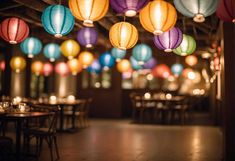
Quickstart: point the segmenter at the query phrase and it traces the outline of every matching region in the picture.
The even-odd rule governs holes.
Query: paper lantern
[[[26,66],[26,62],[24,58],[19,56],[14,56],[16,57],[12,57],[10,61],[10,65],[14,72],[15,71],[17,73],[18,73],[23,70]]]
[[[193,55],[190,55],[185,58],[185,63],[189,65],[189,66],[193,66],[197,64],[198,62],[198,61],[197,57]]]
[[[144,68],[145,69],[151,69],[155,67],[157,63],[156,59],[152,57],[153,58],[150,58],[146,63],[145,62],[143,66]]]
[[[163,64],[160,64],[158,65],[154,68],[152,70],[152,75],[155,77],[164,78],[168,78],[166,77],[170,76],[170,69],[167,65]]]
[[[166,52],[172,52],[172,50],[176,48],[181,44],[183,37],[183,35],[180,29],[176,27],[174,27],[168,31],[163,33],[164,34],[159,35],[155,35],[153,39],[154,43],[158,49],[163,50]]]
[[[132,55],[130,58],[130,60],[132,69],[137,70],[143,69],[143,67],[139,64],[137,60],[135,60],[135,57],[134,59]]]
[[[82,71],[82,66],[81,61],[80,63],[78,59],[71,59],[69,60],[68,60],[67,64],[70,70],[73,75],[77,75],[78,73]]]
[[[1,62],[0,60],[0,71],[4,71],[5,69],[5,65],[6,67],[5,62],[3,59]]]
[[[83,21],[83,25],[88,26],[93,26],[93,21],[97,21],[104,17],[109,7],[109,0],[69,0],[69,7],[73,15],[78,19]]]
[[[20,45],[21,50],[24,54],[28,55],[29,58],[33,58],[33,57],[41,52],[42,47],[42,43],[38,38],[32,37],[28,37],[30,38],[26,38]]]
[[[136,28],[131,24],[127,22],[120,22],[115,24],[111,27],[111,28],[109,32],[109,38],[112,45],[117,48],[124,50],[132,48],[137,42],[138,40],[138,32]]]
[[[193,37],[192,37],[188,35],[183,34],[183,39],[180,45],[180,46],[173,50],[174,53],[181,56],[184,56],[192,54],[195,51],[196,47],[196,42]]]
[[[94,57],[92,53],[87,51],[84,51],[80,53],[78,57],[78,59],[81,63],[83,67],[83,68],[87,68],[90,64],[91,65],[94,59]]]
[[[101,54],[99,58],[100,63],[101,65],[104,69],[108,69],[114,66],[115,62],[115,58],[108,52],[104,52],[106,53]]]
[[[205,17],[212,15],[216,10],[217,5],[219,0],[174,0],[174,4],[177,10],[182,14],[187,17],[194,18],[192,19],[196,22],[203,22],[205,21]]]
[[[78,31],[77,38],[78,41],[81,45],[87,47],[85,48],[90,48],[94,46],[96,43],[98,38],[98,34],[96,30],[92,28],[88,27],[86,27],[82,28],[82,29]]]
[[[137,45],[133,48],[132,53],[133,59],[134,57],[136,61],[137,60],[140,65],[142,65],[149,60],[152,56],[152,50],[148,45],[144,44],[139,44]]]
[[[65,41],[61,44],[61,45],[60,49],[63,55],[69,59],[71,59],[75,57],[79,54],[80,48],[79,44],[74,40],[70,39]]]
[[[177,18],[177,13],[174,7],[169,3],[165,1],[161,0],[156,0],[149,2],[140,12],[139,19],[140,17],[140,22],[144,29],[156,35],[159,35],[171,29],[175,25]]]
[[[174,75],[178,76],[182,73],[183,69],[183,66],[181,64],[177,63],[175,64],[173,64],[171,68],[171,71]]]
[[[43,27],[48,33],[53,35],[58,38],[64,36],[62,35],[66,35],[73,29],[75,21],[73,16],[68,8],[62,5],[53,5],[49,6],[43,11],[41,19]]]
[[[42,73],[43,69],[43,63],[40,61],[36,61],[32,63],[31,66],[31,70],[34,74],[39,75]]]
[[[67,73],[68,75],[70,71],[69,70],[67,63],[63,62],[60,62],[56,64],[55,67],[55,72],[60,75],[63,76],[67,75]]]
[[[20,18],[12,17],[13,18],[8,18],[1,22],[0,27],[0,37],[4,38],[3,39],[11,44],[16,44],[21,42],[28,37],[29,32],[29,28],[27,24],[21,19]]]
[[[87,68],[87,71],[91,73],[97,73],[97,74],[101,72],[102,71],[102,67],[99,60],[97,60],[97,59],[93,61],[91,65]]]
[[[148,0],[110,0],[110,4],[114,11],[115,11],[120,14],[121,13],[126,15],[124,16],[131,17],[132,17],[136,15],[139,10],[140,10],[150,1]]]
[[[129,60],[125,59],[123,59],[117,63],[117,70],[122,73],[124,72],[128,72],[131,68],[131,64]]]
[[[186,68],[182,71],[182,75],[184,78],[188,78],[188,74],[189,72],[193,72],[194,71],[190,68]]]
[[[52,62],[59,58],[60,56],[60,46],[58,44],[52,43],[48,43],[50,44],[47,44],[44,48],[43,52],[45,56],[46,57],[50,59],[51,62],[52,60]]]
[[[47,62],[48,63],[44,63],[43,67],[43,71],[42,72],[44,76],[49,76],[53,71],[53,65],[52,64]]]
[[[111,53],[112,55],[116,60],[118,62],[125,57],[126,53],[126,50],[124,50],[117,48],[113,47],[115,48],[112,48]]]
[[[227,22],[231,22],[235,23],[235,5],[234,0],[220,0],[220,3],[219,4],[216,12],[218,17],[223,21]]]

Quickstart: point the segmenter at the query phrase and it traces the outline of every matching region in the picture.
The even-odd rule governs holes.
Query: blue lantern
[[[152,56],[152,50],[148,45],[144,44],[139,44],[135,46],[132,52],[132,56],[136,59],[139,64],[142,65],[149,60]]]
[[[173,64],[171,68],[172,73],[177,76],[181,74],[183,70],[183,66],[181,64],[177,63],[175,64]]]
[[[115,58],[108,52],[106,52],[102,54],[99,58],[100,63],[104,69],[108,69],[114,66],[115,62]]]
[[[100,63],[99,60],[98,61],[97,59],[92,62],[92,63],[87,69],[88,72],[93,73],[99,74],[101,72],[102,68]]]
[[[143,69],[143,68],[133,56],[131,56],[130,59],[131,64],[132,68],[132,69],[137,70]]]
[[[33,58],[33,57],[41,52],[42,47],[42,43],[38,38],[32,37],[30,37],[26,39],[20,44],[21,51],[25,54],[28,55],[29,58]]]
[[[54,61],[59,58],[61,54],[60,53],[60,46],[58,44],[52,43],[48,43],[50,44],[47,44],[44,48],[43,52],[45,56],[46,57],[50,59],[50,61]]]
[[[118,48],[114,48],[116,47],[112,48],[111,52],[112,56],[116,59],[117,62],[124,58],[126,54],[126,50],[122,50]]]
[[[49,33],[55,36],[56,37],[62,37],[62,36],[67,34],[73,29],[75,21],[73,16],[70,10],[66,7],[62,5],[51,5],[44,10],[41,18],[44,29]]]

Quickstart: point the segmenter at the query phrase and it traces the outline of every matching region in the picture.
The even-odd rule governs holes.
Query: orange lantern
[[[177,13],[175,8],[169,3],[162,0],[156,0],[149,2],[140,12],[139,18],[140,18],[141,25],[148,31],[151,32],[156,35],[162,34],[164,32],[169,30],[175,25],[177,18]]]
[[[166,78],[169,77],[171,72],[170,73],[170,69],[167,65],[163,64],[160,64],[158,65],[152,69],[152,75],[156,77],[162,78]]]
[[[84,51],[80,53],[78,57],[79,62],[82,64],[83,68],[87,68],[90,64],[91,65],[94,59],[94,57],[92,53],[87,51]]]
[[[13,70],[17,73],[18,73],[26,67],[26,62],[24,58],[19,56],[15,56],[17,57],[12,57],[10,61],[10,65]]]
[[[69,7],[72,13],[77,19],[82,20],[84,25],[87,26],[93,26],[93,21],[97,21],[103,17],[104,17],[109,7],[109,0],[69,0]]]
[[[75,40],[71,39],[65,41],[61,44],[60,48],[63,55],[69,59],[71,59],[77,56],[80,50],[80,46],[79,45]]]
[[[76,74],[82,71],[82,65],[79,61],[78,59],[72,59],[68,60],[67,64],[70,70],[73,75],[78,75]]]
[[[117,64],[117,70],[122,73],[127,72],[131,69],[131,65],[130,61],[126,59],[124,59],[120,60]]]
[[[42,62],[40,61],[36,61],[32,63],[31,68],[32,72],[37,75],[40,75],[41,74],[43,70],[43,66],[44,66]]]
[[[190,55],[185,58],[185,63],[189,65],[189,66],[193,66],[197,64],[198,62],[198,58],[197,57],[193,55]]]

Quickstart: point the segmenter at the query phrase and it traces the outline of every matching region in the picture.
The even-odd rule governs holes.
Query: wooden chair
[[[35,105],[35,106],[32,107],[32,111],[48,112],[51,114],[47,117],[42,119],[37,120],[33,120],[33,124],[35,125],[27,125],[26,129],[25,127],[24,130],[24,143],[25,147],[29,148],[30,140],[34,138],[36,139],[36,155],[39,159],[42,148],[43,142],[44,139],[46,141],[50,150],[51,161],[54,161],[54,157],[53,152],[55,147],[56,157],[57,157],[56,160],[59,159],[59,153],[58,149],[56,132],[57,126],[57,120],[59,108]]]

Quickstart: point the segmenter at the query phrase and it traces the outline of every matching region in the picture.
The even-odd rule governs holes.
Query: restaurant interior
[[[229,0],[0,0],[0,161],[111,161],[235,161],[235,73],[235,16],[235,0]]]

